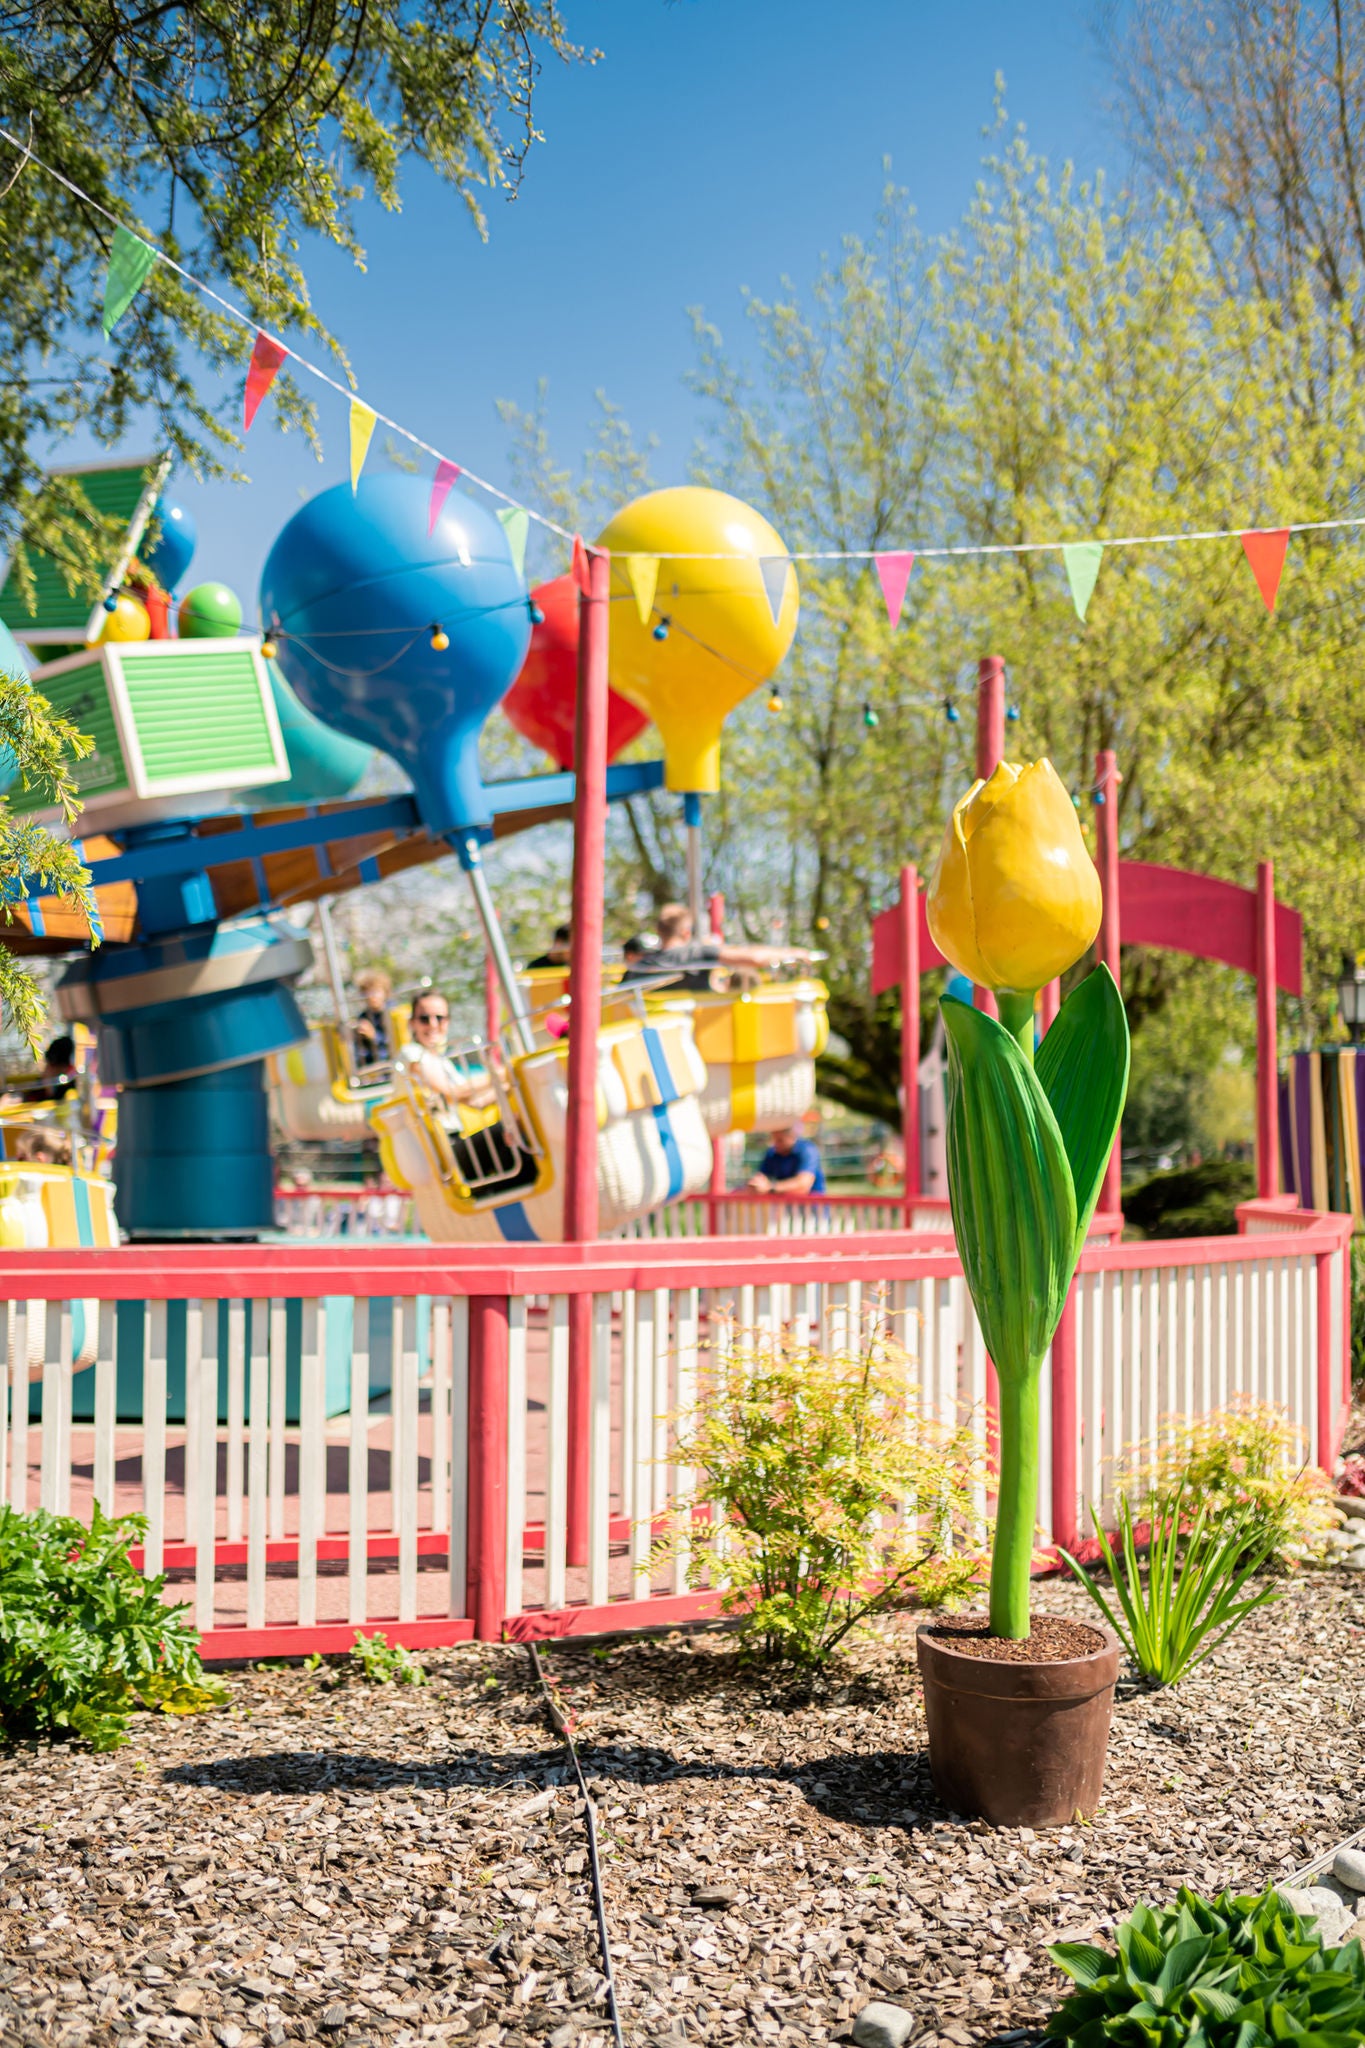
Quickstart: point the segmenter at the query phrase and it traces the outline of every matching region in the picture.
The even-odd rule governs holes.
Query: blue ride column
[[[313,959],[308,936],[286,924],[261,920],[219,926],[207,877],[198,873],[138,884],[142,943],[79,957],[68,967],[56,989],[59,1012],[98,1029],[101,1075],[120,1089],[118,1137],[114,1167],[118,1220],[133,1239],[251,1238],[273,1227],[273,1179],[264,1057],[307,1037],[307,1027],[292,987]],[[139,827],[128,834],[128,846],[184,831],[183,824]]]

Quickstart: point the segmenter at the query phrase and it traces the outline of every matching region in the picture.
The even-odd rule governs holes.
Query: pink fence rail
[[[718,1589],[689,1590],[683,1561],[656,1563],[651,1531],[689,1477],[675,1469],[669,1417],[693,1398],[706,1349],[733,1330],[794,1331],[836,1345],[875,1328],[904,1345],[924,1411],[988,1424],[992,1374],[951,1244],[892,1230],[841,1239],[620,1241],[584,1246],[448,1247],[357,1242],[0,1255],[0,1291],[9,1302],[5,1400],[0,1400],[0,1492],[13,1503],[86,1513],[91,1502],[147,1515],[146,1567],[171,1573],[173,1596],[190,1600],[210,1658],[344,1650],[362,1624],[413,1645],[482,1636],[582,1633],[664,1623],[715,1611]],[[1205,1413],[1243,1394],[1283,1405],[1324,1465],[1336,1455],[1349,1406],[1349,1218],[1271,1212],[1252,1204],[1240,1237],[1139,1244],[1091,1241],[1080,1260],[1071,1329],[1047,1370],[1038,1520],[1045,1540],[1075,1541],[1086,1502],[1107,1502],[1111,1458],[1171,1414]],[[587,1303],[586,1515],[570,1527],[570,1334],[575,1299]],[[133,1364],[115,1329],[118,1303],[144,1303]]]

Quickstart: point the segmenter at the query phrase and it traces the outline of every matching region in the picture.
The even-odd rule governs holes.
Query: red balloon
[[[570,573],[533,588],[530,599],[545,615],[533,628],[529,647],[520,673],[501,705],[512,726],[525,738],[548,754],[561,770],[573,767],[578,643],[578,590]],[[613,690],[608,695],[607,758],[613,760],[649,723],[647,714]]]

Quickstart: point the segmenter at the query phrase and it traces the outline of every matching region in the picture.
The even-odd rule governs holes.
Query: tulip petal
[[[985,981],[992,987],[1032,991],[1071,967],[1093,941],[1100,924],[1102,903],[1099,879],[1083,840],[1075,810],[1050,762],[1044,759],[1025,768],[1010,786],[1003,788],[974,829],[967,844],[976,949],[986,965]]]
[[[948,823],[926,900],[927,922],[935,945],[947,960],[976,984],[989,985],[989,971],[977,947],[970,869],[962,816],[967,799],[962,800]]]
[[[992,1017],[945,996],[941,1001],[948,1051],[948,1111],[947,1156],[950,1199],[958,1251],[989,1353],[1000,1375],[1023,1377],[1042,1358],[1060,1316],[1075,1263],[1076,1201],[1064,1141],[1042,1085],[1014,1038]]]
[[[1035,1071],[1057,1121],[1068,1158],[1075,1195],[1077,1219],[1073,1260],[1078,1257],[1096,1204],[1116,1134],[1127,1089],[1130,1054],[1129,1032],[1122,999],[1110,970],[1102,964],[1071,991],[1036,1053]]]

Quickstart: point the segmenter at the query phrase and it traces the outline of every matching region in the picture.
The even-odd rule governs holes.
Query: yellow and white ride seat
[[[271,1104],[276,1121],[287,1137],[294,1141],[315,1142],[364,1134],[369,1107],[386,1092],[386,1085],[373,1088],[352,1087],[340,1033],[334,1024],[311,1022],[307,1040],[267,1057]]]
[[[115,1248],[120,1242],[114,1211],[114,1186],[97,1173],[63,1165],[7,1158],[0,1165],[0,1247],[11,1250]],[[94,1298],[70,1301],[72,1369],[80,1371],[94,1363],[97,1351],[99,1304]],[[49,1349],[47,1301],[35,1299],[27,1304],[26,1365],[29,1377],[41,1377]],[[7,1303],[7,1350],[13,1357],[17,1338],[18,1303]],[[7,1121],[1,1142],[8,1144],[17,1133],[17,1126]],[[59,1331],[52,1330],[52,1343],[59,1343]]]
[[[782,1129],[801,1117],[815,1103],[816,1061],[828,1042],[827,989],[818,979],[766,982],[739,993],[707,993],[671,998],[666,990],[649,1002],[651,1014],[690,1004],[695,1043],[707,1070],[701,1110],[709,1134],[719,1137],[731,1131],[764,1133]]]
[[[563,1191],[568,1099],[566,1044],[562,1041],[510,1057],[506,1089],[497,1080],[499,1060],[485,1056],[484,1065],[498,1100],[490,1110],[461,1112],[459,1130],[450,1131],[418,1089],[402,1077],[394,1095],[370,1111],[387,1175],[394,1185],[412,1193],[421,1227],[433,1241],[556,1242],[563,1238]],[[597,1091],[599,1230],[606,1234],[679,1196],[705,1190],[711,1171],[711,1144],[700,1106],[706,1075],[696,1049],[689,1016],[683,1013],[643,1021],[637,1017],[602,1025],[597,1041]]]

